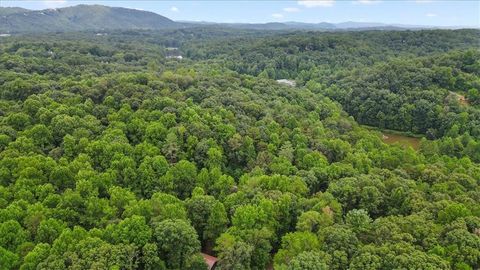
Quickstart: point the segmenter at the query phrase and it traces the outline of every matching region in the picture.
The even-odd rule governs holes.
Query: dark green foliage
[[[162,258],[167,262],[167,266],[174,269],[182,269],[187,265],[187,261],[191,256],[200,251],[200,244],[198,240],[198,237],[193,227],[192,227],[185,221],[172,219],[168,219],[154,225],[154,237],[156,241],[160,256]]]
[[[200,28],[157,32],[111,32],[101,38],[89,32],[30,36],[2,37],[0,53],[0,269],[206,269],[200,251],[219,257],[218,269],[264,269],[272,264],[278,269],[480,269],[480,112],[476,96],[479,88],[478,30],[320,33],[315,32],[283,33],[236,31]],[[424,134],[418,150],[383,143],[379,133],[360,125],[355,121],[379,127]],[[176,46],[187,57],[180,61],[164,59],[165,47]],[[269,78],[295,78],[299,87],[282,86]],[[459,103],[457,94],[466,96],[468,103]]]

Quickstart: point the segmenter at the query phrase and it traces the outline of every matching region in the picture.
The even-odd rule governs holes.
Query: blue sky
[[[133,8],[152,11],[165,16],[174,20],[253,23],[279,21],[293,21],[314,23],[319,22],[337,22],[352,21],[444,26],[480,26],[480,1],[474,0],[467,1],[425,0],[398,1],[384,0],[380,1],[370,0],[342,1],[337,0],[305,1],[186,1],[84,1],[63,0],[43,1],[10,1],[0,0],[0,6],[17,6],[32,9],[56,8],[82,4],[97,4]]]

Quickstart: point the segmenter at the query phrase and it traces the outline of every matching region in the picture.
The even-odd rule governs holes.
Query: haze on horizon
[[[155,12],[176,21],[203,21],[225,23],[250,23],[283,22],[293,21],[297,22],[314,23],[325,22],[336,23],[349,21],[394,24],[423,25],[434,26],[455,26],[480,27],[480,1],[434,1],[428,0],[394,1],[361,0],[351,1],[327,0],[316,1],[312,0],[300,1],[155,1],[74,1],[70,0],[48,1],[5,1],[1,0],[0,7],[20,7],[30,9],[37,9],[58,8],[83,4],[91,5],[95,4],[138,9]]]

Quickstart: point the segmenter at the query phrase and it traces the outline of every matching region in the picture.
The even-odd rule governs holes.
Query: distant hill
[[[363,22],[359,22],[347,21],[349,22],[344,22],[336,24],[336,27],[339,28],[343,29],[356,28],[369,28],[384,27],[388,25],[386,24],[381,23]]]
[[[278,22],[270,22],[268,23],[258,23],[254,24],[238,23],[211,23],[214,25],[232,28],[246,29],[267,30],[292,30],[296,29],[313,30],[317,29],[320,30],[334,29],[336,28],[334,24],[326,23],[311,24],[307,23],[295,22],[282,23]]]
[[[17,7],[0,7],[0,16],[5,16],[11,14],[23,12],[27,12],[31,10]]]
[[[353,22],[331,23],[324,22],[318,23],[287,22],[252,23],[226,23],[204,22],[183,21],[184,25],[188,25],[192,26],[196,25],[211,26],[216,26],[239,29],[268,30],[326,30],[331,31],[340,30],[394,30],[417,29],[426,29],[441,28],[439,27],[412,25],[389,24],[370,22]],[[444,27],[447,28],[459,28],[457,27]]]
[[[227,23],[180,21],[176,22],[158,14],[146,11],[117,7],[111,7],[99,5],[79,5],[70,7],[54,9],[32,10],[14,7],[0,7],[0,34],[38,32],[62,32],[91,30],[95,31],[120,30],[133,30],[138,29],[153,30],[204,26],[240,29],[261,30],[323,30],[327,31],[356,30],[392,30],[437,28],[439,27],[409,25],[389,24],[370,22],[353,22],[331,23],[324,22],[318,23],[284,22],[254,23]],[[442,27],[453,29],[462,27]]]
[[[162,29],[176,27],[177,23],[167,18],[152,12],[116,7],[110,7],[98,5],[78,5],[76,6],[56,9],[36,10],[29,10],[18,8],[0,8],[0,33],[42,32],[61,32],[91,30],[104,30],[123,29],[127,30],[138,29]]]

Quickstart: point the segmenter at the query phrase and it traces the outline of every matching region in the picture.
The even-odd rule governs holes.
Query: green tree
[[[173,189],[176,195],[180,198],[184,199],[190,197],[191,193],[195,187],[197,174],[197,169],[194,163],[185,160],[181,160],[181,161],[174,165],[169,169],[164,177],[165,178],[164,182],[169,182],[173,183]]]
[[[227,233],[223,233],[217,240],[215,249],[218,253],[219,262],[218,263],[218,268],[223,270],[230,269],[234,270],[247,269],[251,269],[251,258],[254,247],[246,243]]]
[[[36,242],[41,243],[45,243],[52,244],[55,239],[59,236],[66,227],[66,225],[62,222],[58,220],[51,218],[50,219],[42,220],[39,225],[37,229],[37,231],[35,237]]]
[[[282,237],[282,243],[281,247],[276,254],[274,260],[276,266],[277,264],[279,268],[282,265],[290,265],[290,261],[294,258],[299,254],[303,252],[318,251],[320,247],[318,239],[316,235],[310,232],[296,232],[292,233],[289,233]]]
[[[168,219],[155,224],[154,227],[153,234],[159,251],[160,257],[166,261],[166,265],[170,268],[176,268],[183,269],[185,266],[189,257],[200,251],[200,244],[198,237],[194,228],[184,220],[172,219]]]
[[[316,211],[309,211],[302,213],[299,217],[296,226],[297,231],[311,232],[316,233],[319,229],[333,224],[333,217],[325,213],[324,212],[320,213]]]
[[[20,245],[28,240],[28,234],[21,226],[17,221],[13,220],[9,220],[0,224],[0,246],[9,251],[14,252]]]
[[[19,257],[15,253],[8,250],[0,246],[0,268],[3,269],[15,269],[17,266],[19,262]]]
[[[328,264],[328,257],[324,254],[318,252],[308,251],[300,253],[291,260],[288,266],[287,270],[325,270],[329,269]]]
[[[225,209],[222,203],[216,200],[213,196],[195,195],[186,201],[187,212],[189,220],[191,221],[199,236],[202,243],[205,241],[213,243],[218,236],[227,228],[228,221]]]
[[[140,216],[133,215],[133,216],[126,218],[117,224],[115,225],[109,225],[106,229],[106,234],[108,234],[111,239],[113,243],[133,244],[139,247],[141,247],[147,244],[151,239],[152,235],[152,231],[148,225],[147,225],[144,217]]]

